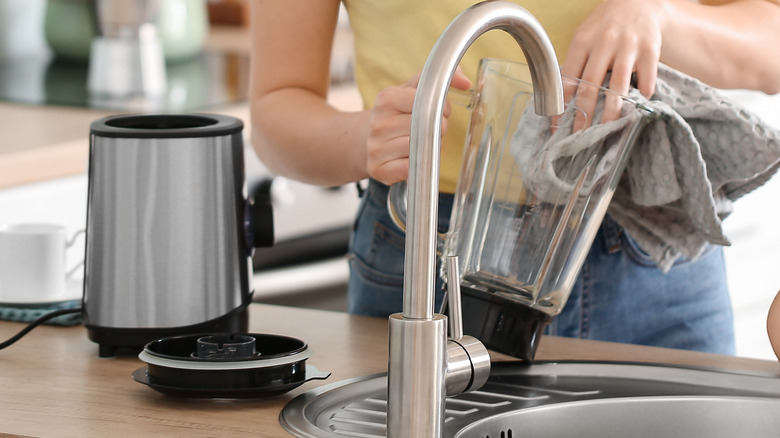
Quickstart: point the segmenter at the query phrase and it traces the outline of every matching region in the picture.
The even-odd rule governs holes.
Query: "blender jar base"
[[[461,285],[464,333],[475,337],[481,340],[487,348],[505,354],[527,361],[533,360],[540,340],[546,327],[552,320],[552,316],[514,300],[497,294],[476,289],[465,285]]]

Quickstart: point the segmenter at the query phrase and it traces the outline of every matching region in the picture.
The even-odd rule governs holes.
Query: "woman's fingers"
[[[575,129],[581,129],[590,124],[607,122],[619,118],[622,101],[619,96],[627,94],[630,88],[632,75],[636,73],[640,92],[647,97],[651,96],[654,90],[660,56],[662,11],[645,0],[607,0],[598,7],[580,26],[575,33],[562,67],[562,73],[579,78],[596,86],[606,85],[614,94],[605,94],[601,120],[592,120],[600,94],[597,88],[581,84],[574,92],[569,86],[565,91],[565,98],[576,98],[576,106],[583,112],[575,120]],[[609,74],[609,82],[604,83]]]
[[[411,117],[416,91],[420,78],[419,72],[403,84],[386,88],[378,93],[370,120],[369,134],[367,141],[367,169],[370,177],[389,185],[406,179],[408,175]],[[451,86],[457,89],[468,90],[472,83],[459,67],[453,76]],[[442,136],[447,131],[447,118],[451,111],[450,103],[446,103],[442,116]]]

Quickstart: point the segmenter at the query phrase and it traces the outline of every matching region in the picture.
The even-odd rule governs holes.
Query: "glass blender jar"
[[[609,205],[636,139],[654,115],[650,109],[600,86],[574,78],[563,76],[566,112],[554,117],[536,115],[533,109],[533,91],[528,67],[522,63],[499,59],[482,59],[469,106],[470,120],[449,230],[439,241],[442,260],[457,255],[462,302],[464,333],[479,338],[488,348],[526,360],[532,360],[546,325],[562,311]],[[397,223],[405,219],[404,191],[394,186],[389,194],[388,207]],[[442,274],[448,283],[455,281],[446,270],[447,263],[442,263]]]

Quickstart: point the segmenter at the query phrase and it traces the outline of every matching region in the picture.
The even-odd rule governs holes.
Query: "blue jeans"
[[[547,328],[546,334],[570,337],[701,351],[733,355],[735,351],[732,310],[727,285],[723,255],[721,247],[711,246],[695,261],[680,259],[666,275],[657,268],[653,262],[615,222],[606,217],[600,228],[565,307]],[[404,235],[392,222],[386,209],[387,187],[372,180],[363,197],[355,224],[350,250],[349,309],[351,313],[376,316],[385,316],[402,310]],[[443,232],[448,229],[453,196],[442,194],[439,201],[439,230]],[[437,277],[437,310],[444,295],[441,279]]]

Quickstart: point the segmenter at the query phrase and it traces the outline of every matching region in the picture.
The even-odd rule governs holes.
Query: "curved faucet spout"
[[[433,318],[436,247],[438,180],[441,122],[447,91],[455,71],[464,53],[479,36],[490,30],[501,29],[513,36],[523,50],[530,69],[534,91],[535,111],[541,115],[556,115],[564,111],[563,90],[559,68],[553,47],[541,25],[526,9],[512,3],[501,1],[490,1],[475,5],[460,14],[444,31],[433,48],[423,69],[413,107],[410,143],[410,163],[408,185],[408,202],[403,317],[415,319],[428,319]]]
[[[524,9],[514,4],[502,1],[488,1],[471,7],[459,15],[445,30],[435,45],[424,67],[413,106],[410,145],[410,157],[403,313],[391,315],[389,323],[390,341],[389,350],[387,432],[388,437],[441,437],[444,423],[444,406],[448,389],[455,391],[476,389],[485,383],[490,367],[489,354],[482,344],[466,336],[448,346],[446,327],[447,317],[433,314],[435,274],[438,180],[441,122],[447,91],[457,66],[468,47],[482,34],[493,29],[501,29],[512,35],[524,51],[531,73],[537,112],[543,115],[554,115],[563,112],[563,91],[557,59],[549,39],[536,19]],[[468,358],[469,363],[461,363],[464,356]]]

